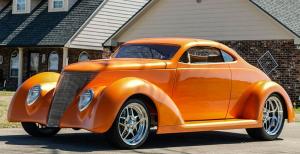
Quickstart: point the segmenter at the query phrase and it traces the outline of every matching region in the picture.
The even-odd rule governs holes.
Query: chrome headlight
[[[26,101],[27,105],[29,105],[29,106],[35,103],[35,102],[39,97],[41,93],[41,86],[39,85],[37,85],[33,87],[29,90]]]
[[[90,89],[85,91],[80,95],[80,99],[78,105],[79,110],[82,111],[86,109],[89,105],[93,99],[94,95],[94,91]]]

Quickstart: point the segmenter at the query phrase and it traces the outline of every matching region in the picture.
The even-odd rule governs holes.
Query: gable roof
[[[250,1],[262,10],[273,18],[282,25],[293,33],[298,37],[300,37],[300,1],[298,0],[250,0]]]
[[[7,6],[0,14],[0,45],[9,46],[16,46],[20,47],[33,46],[59,46],[63,47],[99,6],[104,0],[78,0],[71,9],[67,12],[48,12],[48,0],[43,0],[30,14],[12,14],[12,5]]]
[[[102,3],[100,7],[94,13],[90,18],[65,46],[67,47],[74,48],[78,48],[98,50],[103,50],[103,43],[117,31],[121,28],[127,23],[144,9],[152,0],[107,0]]]

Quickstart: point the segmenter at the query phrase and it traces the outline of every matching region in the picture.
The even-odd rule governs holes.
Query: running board
[[[260,123],[256,120],[236,119],[226,119],[224,120],[219,120],[199,121],[186,121],[184,125],[168,126],[159,126],[157,132],[159,134],[175,133],[192,132],[207,131],[218,130],[233,129],[252,128],[257,128],[262,127],[262,123]]]

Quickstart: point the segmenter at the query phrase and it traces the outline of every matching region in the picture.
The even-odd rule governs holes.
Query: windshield
[[[148,44],[128,44],[120,47],[120,48],[115,55],[114,58],[134,58],[151,59],[170,60],[176,53],[179,49],[179,46],[172,45],[168,45]]]

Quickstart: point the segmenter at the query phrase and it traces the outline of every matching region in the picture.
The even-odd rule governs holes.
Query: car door
[[[176,79],[173,91],[173,98],[177,105],[183,116],[184,120],[188,121],[199,120],[224,119],[226,118],[228,107],[230,101],[231,85],[231,73],[229,65],[225,63],[222,54],[221,50],[216,48],[206,47],[193,47],[188,49],[181,58],[177,69],[176,75]]]

